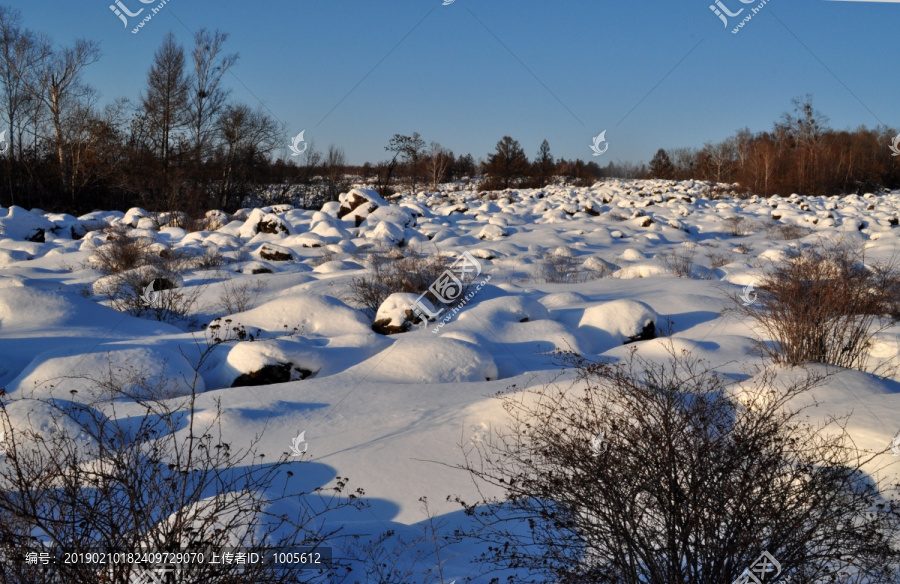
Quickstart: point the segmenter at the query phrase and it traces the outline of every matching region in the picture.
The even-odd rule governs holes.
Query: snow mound
[[[303,379],[314,375],[321,370],[325,362],[323,354],[303,338],[282,338],[248,342],[241,342],[231,347],[222,363],[209,378],[219,387],[235,387],[265,385],[271,383],[280,383]]]
[[[11,206],[5,217],[0,218],[0,237],[23,241],[43,242],[45,233],[54,228],[54,224],[46,219],[18,206]]]
[[[27,399],[15,399],[5,405],[4,410],[9,419],[11,428],[17,442],[27,439],[29,433],[33,432],[43,437],[46,441],[51,442],[55,439],[66,439],[89,449],[94,447],[96,443],[92,436],[100,425],[108,419],[97,410],[69,402],[49,402]]]
[[[362,376],[368,381],[376,381],[400,383],[443,383],[480,382],[499,378],[498,368],[493,357],[474,345],[453,339],[418,336],[414,338],[398,340],[390,347],[347,371],[348,376]]]
[[[418,295],[410,293],[395,293],[388,296],[378,309],[372,327],[376,332],[387,335],[407,332],[416,324],[421,324],[421,319],[414,313],[413,306],[420,301],[428,312],[435,313],[436,309],[424,296],[420,299]]]
[[[373,335],[368,322],[362,312],[352,308],[336,298],[330,296],[305,294],[278,297],[254,309],[229,316],[234,323],[275,333],[297,331],[304,335],[317,335],[325,337],[334,337],[351,334],[366,334]]]
[[[635,341],[655,338],[658,315],[652,308],[643,302],[627,299],[620,299],[589,307],[585,310],[578,324],[579,330],[584,332],[588,338],[592,340],[595,350],[601,350],[600,346],[608,347],[610,340],[618,345]]]
[[[8,386],[8,392],[22,397],[71,399],[84,403],[100,400],[129,398],[134,399],[160,398],[165,399],[189,395],[194,377],[194,369],[179,352],[152,347],[139,347],[85,353],[74,349],[48,351],[35,357],[31,364],[14,380]],[[194,389],[198,392],[206,390],[202,380],[198,378]],[[111,387],[121,388],[121,392],[112,392]]]

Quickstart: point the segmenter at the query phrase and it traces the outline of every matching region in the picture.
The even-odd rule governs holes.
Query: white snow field
[[[0,384],[9,400],[32,396],[87,400],[97,391],[79,376],[99,375],[112,367],[137,369],[159,377],[159,396],[176,398],[190,391],[195,356],[206,335],[199,325],[242,326],[253,339],[221,344],[202,368],[196,387],[206,416],[221,399],[225,439],[237,445],[261,434],[260,450],[273,459],[290,450],[292,439],[304,429],[309,451],[294,471],[314,489],[341,475],[366,491],[371,507],[340,517],[350,530],[372,533],[393,529],[410,537],[423,532],[422,496],[449,530],[465,521],[459,505],[446,502],[447,495],[476,499],[469,476],[450,467],[463,461],[459,445],[481,439],[505,418],[495,393],[514,385],[519,389],[538,386],[561,373],[550,353],[557,349],[616,359],[635,346],[648,358],[665,358],[660,339],[622,345],[650,328],[667,331],[671,342],[716,366],[723,374],[739,376],[758,359],[749,353],[756,335],[747,322],[721,314],[733,296],[791,249],[835,237],[864,245],[873,262],[900,254],[900,192],[837,197],[705,198],[712,184],[695,182],[607,180],[590,188],[558,187],[485,193],[462,190],[396,197],[389,202],[367,189],[356,189],[318,211],[279,206],[228,214],[211,211],[208,232],[166,226],[172,217],[143,211],[95,212],[79,218],[19,208],[0,209]],[[480,281],[491,276],[451,318],[386,336],[372,330],[375,316],[352,304],[350,282],[366,274],[373,254],[390,254],[393,250],[446,255],[447,266],[467,252],[481,264]],[[104,228],[117,226],[155,246],[158,253],[179,252],[191,258],[222,254],[222,266],[189,267],[162,297],[179,291],[197,293],[192,318],[169,324],[116,311],[103,294],[103,276],[90,261],[106,242]],[[859,447],[884,451],[900,428],[900,383],[856,371],[843,371],[813,393],[822,417],[852,412],[848,428]],[[442,572],[446,581],[474,576],[473,549],[452,545]],[[875,361],[898,358],[900,326],[885,330],[871,351]],[[284,367],[285,383],[231,387],[240,376],[252,376],[266,366]],[[400,326],[413,295],[390,298],[377,318]],[[53,416],[13,404],[7,409],[14,425],[27,417],[50,429]],[[237,310],[224,309],[222,295],[239,287],[255,290]],[[896,472],[889,450],[869,472],[880,475]],[[116,407],[121,416],[140,411],[126,402]]]

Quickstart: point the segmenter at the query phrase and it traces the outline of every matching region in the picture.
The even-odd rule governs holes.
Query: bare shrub
[[[640,358],[634,352],[619,363],[597,363],[574,356],[563,357],[576,370],[573,385],[555,383],[534,390],[501,396],[509,424],[493,430],[486,440],[466,446],[464,468],[480,486],[501,490],[501,497],[485,497],[473,503],[457,500],[478,523],[467,535],[484,543],[486,571],[516,567],[522,575],[509,581],[620,584],[673,583],[716,584],[734,581],[767,550],[783,567],[778,581],[846,583],[834,575],[851,572],[857,582],[895,582],[899,557],[900,516],[895,487],[862,471],[878,455],[858,450],[839,420],[817,427],[808,423],[806,409],[792,409],[789,403],[823,381],[821,376],[780,375],[765,366],[737,388],[686,353],[678,353],[669,345],[670,357],[660,362]]]
[[[211,245],[204,247],[203,253],[193,258],[194,265],[197,269],[206,270],[217,270],[228,263],[227,258],[217,246]]]
[[[693,245],[683,245],[671,248],[668,252],[657,255],[665,267],[672,272],[678,277],[691,277],[694,266],[694,259],[696,255],[696,247]]]
[[[723,221],[726,225],[728,232],[731,236],[743,236],[747,234],[747,231],[745,223],[745,218],[740,216],[730,216],[723,219]]]
[[[108,228],[106,242],[94,250],[89,261],[93,267],[108,275],[94,283],[94,292],[106,299],[112,308],[138,316],[147,316],[163,322],[174,322],[180,320],[189,320],[194,313],[196,304],[203,290],[201,286],[182,288],[184,274],[197,264],[197,260],[183,253],[128,232],[124,227]]]
[[[749,254],[753,250],[752,246],[744,243],[740,243],[733,249],[737,252],[743,254]]]
[[[0,467],[0,544],[15,551],[15,558],[5,559],[0,570],[0,583],[80,584],[176,581],[158,573],[171,565],[122,562],[100,566],[87,562],[57,562],[49,572],[24,563],[25,551],[35,548],[39,537],[53,546],[42,551],[82,553],[94,552],[204,552],[207,562],[179,563],[178,582],[201,582],[213,584],[307,583],[316,572],[300,572],[300,564],[210,562],[212,554],[240,547],[240,551],[263,553],[272,547],[282,550],[329,545],[340,529],[324,527],[329,512],[358,505],[363,491],[348,492],[346,478],[337,477],[333,487],[303,491],[294,475],[306,459],[262,452],[260,436],[229,440],[223,433],[222,404],[213,400],[199,407],[196,391],[181,399],[136,398],[111,378],[96,382],[119,395],[104,404],[68,402],[64,400],[25,400],[30,410],[49,412],[59,421],[53,431],[19,416],[13,425],[9,411],[21,405],[4,399],[0,409],[0,423],[5,434],[3,463]],[[215,343],[200,347],[199,369],[212,353]]]
[[[320,256],[316,257],[313,261],[313,265],[318,266],[335,260],[337,256],[332,249],[324,248]]]
[[[94,291],[100,293],[114,309],[140,317],[148,317],[161,322],[173,323],[179,321],[187,321],[191,324],[195,324],[192,319],[196,312],[196,307],[205,287],[203,284],[184,288],[179,265],[172,268],[165,266],[148,266],[109,276],[95,284]]]
[[[219,298],[219,302],[222,309],[226,314],[234,314],[244,312],[254,307],[260,295],[268,289],[268,283],[260,279],[251,282],[244,280],[238,282],[228,281],[224,282],[222,292]]]
[[[766,226],[766,230],[767,234],[770,238],[782,240],[794,240],[802,238],[810,234],[810,230],[800,226],[791,224],[771,223]]]
[[[450,261],[438,255],[422,255],[411,251],[406,253],[395,250],[396,260],[385,253],[376,252],[370,255],[370,268],[367,275],[352,279],[350,286],[350,300],[361,306],[373,317],[383,302],[393,293],[413,293],[418,295],[424,293],[450,265]],[[427,297],[436,305],[440,303],[430,292]]]
[[[151,258],[156,255],[153,250],[151,240],[144,237],[137,237],[128,232],[124,227],[110,227],[103,230],[107,235],[105,243],[94,250],[89,261],[94,268],[105,274],[115,274],[134,269],[149,263]]]
[[[795,364],[818,362],[849,368],[865,369],[870,345],[875,334],[888,326],[892,315],[896,317],[900,275],[895,263],[867,266],[864,250],[849,244],[821,242],[817,245],[800,249],[792,256],[773,265],[757,287],[758,299],[751,304],[735,295],[735,309],[738,313],[751,319],[766,336],[758,345],[761,351],[778,363]]]
[[[545,282],[555,284],[576,283],[584,281],[585,277],[585,273],[580,270],[580,265],[576,258],[572,256],[549,252],[542,255],[539,266],[540,270],[540,275]]]

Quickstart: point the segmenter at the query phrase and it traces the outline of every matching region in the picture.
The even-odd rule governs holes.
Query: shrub
[[[788,241],[802,238],[810,234],[810,230],[797,225],[789,224],[771,223],[766,226],[767,235],[771,238]]]
[[[749,303],[739,295],[734,297],[737,312],[750,318],[766,336],[757,346],[777,363],[794,364],[817,362],[849,368],[865,369],[869,348],[874,335],[888,326],[890,315],[896,316],[900,276],[894,263],[866,266],[863,249],[844,243],[830,243],[823,241],[816,245],[802,248],[783,261],[775,263],[763,278],[756,292],[747,289],[747,295],[758,294],[757,302]]]
[[[350,297],[353,302],[361,306],[373,317],[383,302],[393,293],[411,293],[419,295],[425,292],[451,264],[447,259],[438,255],[421,255],[411,251],[406,254],[397,250],[393,250],[394,258],[383,252],[376,252],[370,255],[370,268],[368,274],[352,280],[350,286]],[[427,298],[437,307],[441,303],[429,292]],[[462,295],[466,294],[464,289]]]
[[[580,270],[580,265],[576,258],[570,255],[560,254],[549,252],[542,255],[540,262],[540,275],[545,282],[555,284],[576,283],[584,280],[585,273]]]
[[[89,261],[94,268],[105,274],[115,274],[127,271],[151,263],[150,259],[155,255],[153,249],[152,242],[149,238],[132,236],[124,227],[111,227],[103,230],[106,234],[106,242],[94,250]]]
[[[253,282],[249,282],[244,280],[236,283],[231,281],[224,282],[222,292],[219,299],[220,305],[223,311],[227,314],[234,314],[247,311],[254,306],[259,297],[268,287],[267,282],[258,279]]]
[[[689,244],[672,248],[666,253],[657,256],[666,268],[672,272],[678,277],[691,277],[694,266],[694,260],[696,253],[696,248],[694,244]]]
[[[643,359],[633,352],[619,363],[599,363],[568,355],[563,360],[575,368],[576,380],[571,387],[553,383],[538,389],[499,397],[508,415],[509,425],[493,430],[486,440],[468,445],[463,469],[469,472],[482,492],[489,486],[503,493],[502,497],[487,497],[472,504],[456,499],[478,523],[468,535],[483,542],[487,550],[481,558],[490,570],[517,569],[521,577],[510,580],[610,584],[682,583],[713,584],[734,581],[766,551],[779,561],[784,572],[774,581],[845,583],[837,574],[850,573],[859,581],[895,582],[899,560],[900,509],[893,499],[884,500],[878,486],[888,487],[861,470],[876,457],[857,449],[838,421],[817,429],[807,422],[805,410],[790,409],[789,403],[822,381],[821,377],[780,376],[767,367],[737,387],[685,353],[678,353],[669,345],[670,356],[659,363]]]
[[[229,441],[223,433],[222,405],[214,400],[199,408],[195,391],[183,399],[138,398],[123,388],[131,382],[112,369],[109,375],[95,380],[103,402],[78,404],[61,400],[26,400],[29,410],[51,413],[57,422],[51,431],[29,417],[18,417],[12,425],[9,411],[17,402],[0,402],[0,425],[5,434],[3,463],[0,467],[0,544],[16,553],[0,566],[0,583],[82,584],[177,581],[141,571],[171,568],[160,564],[140,566],[123,562],[98,568],[97,564],[56,562],[51,573],[24,562],[24,552],[42,540],[70,552],[203,552],[207,562],[183,563],[178,581],[217,584],[308,583],[316,572],[300,572],[300,564],[211,563],[212,554],[235,548],[260,553],[271,547],[282,549],[328,545],[337,533],[324,527],[324,517],[333,510],[359,505],[360,490],[341,496],[347,489],[347,478],[337,477],[334,487],[303,491],[293,476],[304,458],[289,458],[287,453],[266,458],[260,446],[262,436]],[[201,346],[195,379],[217,343]],[[291,437],[284,436],[285,451]]]
[[[198,265],[198,259],[133,234],[121,227],[107,229],[107,241],[92,252],[90,260],[91,266],[108,275],[96,281],[93,287],[95,293],[104,298],[114,309],[138,316],[147,316],[163,322],[173,322],[190,318],[202,291],[202,287],[196,286],[189,288],[182,287],[184,274],[192,267]],[[208,261],[201,256],[200,262]]]
[[[740,216],[729,216],[723,220],[731,236],[743,236],[747,234],[745,227],[745,218]]]

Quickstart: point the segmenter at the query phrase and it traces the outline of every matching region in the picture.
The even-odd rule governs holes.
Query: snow
[[[199,415],[210,417],[221,399],[225,439],[236,443],[261,434],[260,449],[275,458],[287,449],[299,430],[306,430],[312,458],[304,478],[312,489],[343,475],[365,489],[372,508],[347,522],[363,531],[405,530],[424,520],[419,497],[428,496],[432,511],[452,524],[463,520],[446,495],[476,498],[465,474],[447,467],[462,461],[459,445],[479,440],[507,419],[494,394],[514,386],[518,390],[571,380],[552,352],[572,350],[596,358],[623,359],[633,348],[649,359],[665,359],[669,348],[688,351],[736,379],[757,361],[751,353],[755,333],[748,322],[722,313],[742,287],[759,282],[766,268],[796,250],[837,236],[866,245],[869,261],[888,260],[900,251],[900,228],[889,224],[900,204],[900,192],[844,197],[703,198],[707,183],[609,180],[588,188],[560,187],[508,190],[492,201],[469,189],[403,194],[389,203],[372,190],[357,187],[316,212],[282,206],[209,213],[205,230],[192,232],[168,224],[172,217],[135,208],[124,213],[99,211],[76,218],[12,208],[0,211],[0,387],[6,388],[13,427],[31,420],[46,430],[59,422],[50,407],[29,397],[83,403],[104,397],[86,377],[142,372],[147,383],[131,385],[136,395],[182,396],[196,389]],[[121,224],[129,233],[195,256],[206,250],[220,250],[226,263],[218,269],[189,268],[176,283],[199,294],[194,320],[167,324],[126,315],[106,306],[104,276],[89,267],[88,258],[106,240],[94,229]],[[376,320],[401,328],[421,290],[389,294],[373,316],[354,303],[351,283],[364,274],[373,254],[441,253],[449,265],[465,251],[479,260],[482,269],[464,305],[448,307],[439,319],[387,335],[372,330]],[[813,416],[852,414],[846,427],[859,445],[883,452],[900,428],[898,377],[877,378],[865,372],[841,371],[807,396],[818,401]],[[265,291],[238,312],[225,315],[219,296],[226,285],[251,284],[265,282]],[[900,327],[890,326],[868,348],[874,365],[891,361],[900,352]],[[290,363],[289,382],[232,388],[237,377]],[[210,323],[247,336],[212,347],[195,381],[193,368],[210,341]],[[447,581],[472,573],[472,550],[463,547],[444,570]],[[693,251],[692,278],[678,278],[665,264],[666,254]],[[547,282],[543,272],[549,260],[572,265],[567,283]],[[669,337],[626,344],[651,324]],[[871,472],[897,473],[888,454],[876,459]],[[728,217],[743,217],[746,235],[730,236]],[[777,226],[804,226],[797,239],[784,239]],[[39,228],[46,242],[29,241]]]

